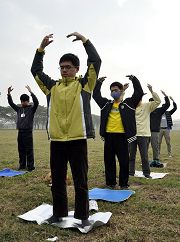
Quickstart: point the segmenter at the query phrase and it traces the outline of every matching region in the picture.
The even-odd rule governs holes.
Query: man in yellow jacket
[[[55,81],[43,72],[43,63],[44,49],[52,42],[53,34],[45,36],[36,52],[32,66],[31,71],[38,85],[47,97],[48,105],[48,131],[51,142],[50,149],[50,161],[52,180],[53,214],[47,221],[50,223],[58,222],[68,215],[68,203],[66,187],[67,164],[69,160],[75,187],[75,209],[74,218],[82,220],[82,226],[88,225],[89,209],[88,189],[87,178],[88,169],[87,148],[87,138],[94,138],[95,134],[93,127],[92,121],[90,104],[91,94],[95,86],[101,64],[101,60],[96,50],[90,41],[80,34],[75,32],[68,35],[67,37],[75,36],[76,37],[73,41],[81,40],[88,55],[87,66],[87,71],[83,77],[81,76],[77,77],[76,74],[79,70],[80,63],[79,59],[76,55],[69,53],[64,55],[60,58],[59,65],[62,79]]]

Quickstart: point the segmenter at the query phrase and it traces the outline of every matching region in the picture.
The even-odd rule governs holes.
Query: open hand
[[[8,89],[8,93],[10,96],[10,94],[13,90],[12,86],[11,85]]]
[[[25,86],[30,93],[32,93],[31,89],[28,85],[26,86]]]
[[[129,83],[125,83],[123,86],[123,89],[124,91],[129,87]]]
[[[105,76],[103,77],[98,78],[98,82],[99,80],[102,84],[107,77]]]
[[[82,35],[81,34],[77,32],[75,32],[68,34],[66,37],[68,38],[72,36],[75,36],[76,38],[72,40],[74,42],[80,40],[84,43],[84,41],[85,43],[87,39]]]
[[[134,75],[127,75],[125,76],[129,78],[129,80],[132,80],[134,77]]]
[[[148,84],[147,85],[147,86],[150,92],[152,93],[154,91],[152,89],[152,85]]]
[[[44,48],[49,45],[49,44],[53,42],[52,37],[53,39],[53,34],[48,34],[50,35],[45,36],[42,41],[40,45],[41,50],[42,49],[46,49]]]
[[[162,90],[161,89],[161,93],[165,96],[167,96],[165,92]]]
[[[174,99],[170,96],[169,97],[174,103]]]

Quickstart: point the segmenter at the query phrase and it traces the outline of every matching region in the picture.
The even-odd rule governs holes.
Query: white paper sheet
[[[58,240],[58,237],[56,235],[55,237],[46,239],[48,241],[49,241],[53,242]]]
[[[96,200],[89,200],[89,211],[98,211],[98,205]]]
[[[105,224],[108,222],[112,214],[111,212],[100,212],[96,213],[91,216],[89,216],[89,220],[91,223],[91,225],[89,226],[82,227],[81,220],[76,219],[73,217],[74,213],[74,211],[71,211],[68,213],[68,217],[63,218],[63,221],[61,222],[52,224],[53,226],[57,226],[61,228],[76,228],[83,233],[87,233],[88,232],[93,228],[104,225]],[[27,213],[17,216],[20,218],[27,221],[35,221],[40,225],[47,222],[45,222],[45,220],[52,216],[52,205],[46,204],[42,204],[34,209],[27,212]]]
[[[167,175],[169,173],[161,173],[151,172],[150,175],[152,178],[153,179],[160,179]],[[135,171],[135,177],[139,177],[149,179],[144,176],[142,171]]]

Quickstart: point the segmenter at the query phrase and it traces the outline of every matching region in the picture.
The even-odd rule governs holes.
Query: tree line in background
[[[15,111],[9,106],[6,107],[0,106],[0,129],[15,129],[16,127],[16,119],[17,115]],[[47,108],[43,106],[39,105],[35,114],[34,119],[34,129],[46,129],[47,119]],[[99,128],[100,118],[98,115],[94,115],[93,113],[92,117],[94,126],[95,129]]]

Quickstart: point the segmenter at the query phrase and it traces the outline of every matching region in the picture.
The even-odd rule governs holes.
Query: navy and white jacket
[[[151,111],[150,118],[150,126],[151,132],[158,132],[160,131],[160,127],[161,121],[162,116],[169,107],[170,106],[170,102],[168,96],[165,96],[164,99],[165,99],[165,103],[161,106],[163,107],[156,108],[152,113]]]
[[[31,131],[32,133],[33,127],[33,123],[34,115],[39,104],[37,97],[32,93],[31,94],[33,101],[33,105],[31,105],[24,107],[24,108],[15,104],[14,103],[12,99],[11,95],[7,95],[8,99],[8,102],[11,107],[17,112],[17,128],[20,132],[24,132]]]
[[[130,143],[136,140],[136,128],[135,111],[138,104],[144,94],[140,83],[138,79],[134,76],[132,80],[133,85],[134,89],[134,92],[132,96],[133,97],[127,98],[119,104],[119,110],[124,128],[128,143]],[[105,137],[107,123],[109,114],[112,108],[113,102],[112,100],[108,100],[108,99],[101,96],[101,91],[100,91],[102,83],[102,82],[97,80],[97,82],[95,88],[93,92],[93,97],[96,102],[101,109],[100,126],[100,136]]]
[[[168,129],[172,129],[173,124],[171,115],[177,110],[177,105],[173,100],[173,109],[169,111],[167,111],[165,112],[167,123]]]

